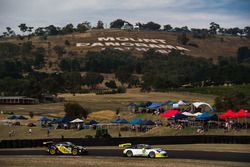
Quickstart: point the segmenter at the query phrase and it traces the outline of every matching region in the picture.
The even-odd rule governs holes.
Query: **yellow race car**
[[[47,145],[48,148],[47,151],[50,155],[60,154],[73,155],[87,154],[88,152],[86,148],[81,146],[77,146],[70,142],[60,142],[56,143],[52,142],[44,142],[43,144]]]

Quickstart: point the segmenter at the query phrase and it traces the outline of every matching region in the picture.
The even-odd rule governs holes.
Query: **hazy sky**
[[[186,26],[196,28],[207,28],[209,23],[213,21],[218,23],[223,27],[241,27],[250,26],[250,0],[0,0],[0,32],[3,32],[8,25],[17,31],[17,26],[21,23],[26,23],[27,25],[36,27],[41,26],[47,26],[51,24],[58,26],[62,26],[68,23],[76,24],[87,20],[90,21],[94,26],[98,20],[102,20],[105,24],[109,25],[110,22],[118,18],[124,19],[132,23],[141,22],[145,23],[149,21],[153,21],[162,24],[170,24],[173,26]]]

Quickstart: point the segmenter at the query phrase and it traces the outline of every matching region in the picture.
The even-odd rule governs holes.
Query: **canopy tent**
[[[94,125],[98,124],[98,122],[94,120],[90,120],[87,124],[88,125]]]
[[[59,118],[57,119],[52,121],[51,123],[58,124],[65,124],[70,122],[70,119],[66,117],[61,117],[63,118]]]
[[[131,103],[127,106],[130,107],[137,107],[137,104],[135,103]]]
[[[125,119],[121,119],[117,118],[119,119],[115,119],[110,122],[112,123],[125,124],[129,122]]]
[[[195,116],[198,116],[203,114],[200,112],[194,113]]]
[[[177,110],[171,109],[169,110],[168,110],[164,113],[160,115],[160,116],[164,118],[165,116],[165,118],[169,118],[177,114],[179,114],[181,113]]]
[[[246,110],[242,109],[240,110],[236,113],[238,117],[238,118],[249,117],[250,116],[250,112],[249,114]]]
[[[236,113],[229,109],[230,110],[228,110],[223,114],[218,117],[222,119],[229,118],[238,118],[238,117],[237,113]]]
[[[43,122],[47,122],[52,120],[46,117],[43,117],[39,119],[39,121]]]
[[[72,123],[83,123],[84,121],[84,120],[77,118],[69,122]]]
[[[183,106],[188,104],[182,100],[181,100],[179,101],[178,102],[173,104],[173,108],[179,108],[179,106]]]
[[[194,102],[196,103],[192,103],[192,107],[193,106],[196,108],[206,108],[206,107],[210,109],[210,111],[214,111],[212,107],[207,103],[203,102]]]
[[[156,125],[154,124],[156,123],[151,120],[145,120],[141,122],[141,125]]]
[[[21,115],[16,117],[18,118],[17,119],[27,120],[28,118],[25,117]]]
[[[170,118],[168,119],[173,120],[175,120],[184,119],[188,117],[189,116],[187,116],[183,114],[178,113],[176,114]]]
[[[143,121],[141,119],[136,118],[132,119],[129,123],[130,124],[141,124]]]
[[[151,105],[148,106],[148,108],[152,109],[156,109],[161,107],[163,105],[159,103],[156,103],[152,102]]]
[[[220,119],[217,114],[214,114],[210,116],[209,120],[214,121],[226,121],[224,119]]]
[[[22,116],[18,116],[14,115],[9,117],[6,119],[14,120],[19,119],[26,120],[29,119],[25,117],[21,115]]]
[[[8,119],[12,120],[17,119],[17,116],[14,115],[7,118]]]
[[[196,115],[189,112],[183,112],[182,114],[189,117],[195,117]],[[198,116],[198,115],[197,114],[197,116]]]
[[[212,116],[207,112],[205,112],[195,118],[198,120],[206,120],[210,118]]]

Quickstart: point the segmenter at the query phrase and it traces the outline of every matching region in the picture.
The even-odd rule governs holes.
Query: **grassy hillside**
[[[244,46],[250,47],[250,39],[233,36],[218,36],[205,39],[201,39],[193,38],[192,35],[188,35],[189,41],[198,45],[198,48],[190,46],[181,45],[177,43],[177,39],[178,33],[168,32],[158,32],[134,31],[112,30],[91,30],[84,33],[74,33],[69,35],[53,36],[49,36],[47,40],[42,39],[39,37],[32,37],[31,40],[33,44],[37,47],[43,47],[47,49],[48,53],[48,60],[55,61],[57,57],[52,48],[57,45],[64,46],[66,47],[66,52],[63,56],[74,56],[78,54],[82,55],[90,50],[100,50],[102,47],[90,47],[92,46],[84,47],[76,47],[76,43],[82,42],[87,43],[98,42],[97,37],[126,37],[136,39],[140,38],[143,39],[162,39],[166,40],[166,44],[176,46],[181,46],[191,50],[186,52],[188,54],[197,57],[213,58],[215,59],[220,56],[235,56],[238,48]],[[0,40],[0,42],[10,42],[18,44],[28,41],[26,37],[24,40],[22,40],[16,38],[6,38]],[[135,50],[131,51],[140,56],[142,53]],[[71,45],[65,46],[65,44],[65,40],[69,41]]]

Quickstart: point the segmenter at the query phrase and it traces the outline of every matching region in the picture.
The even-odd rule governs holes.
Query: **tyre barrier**
[[[207,143],[240,144],[250,144],[250,136],[215,136],[207,135],[201,136],[195,135],[197,136],[170,136],[148,137],[135,137],[113,138],[68,138],[60,139],[62,138],[42,139],[35,139],[13,140],[1,140],[0,143],[0,148],[21,148],[40,147],[44,146],[42,142],[52,141],[56,142],[63,141],[69,141],[78,145],[89,146],[116,146],[122,143],[131,143],[135,144],[144,143],[155,145],[168,144],[166,145],[175,144],[196,144]]]

